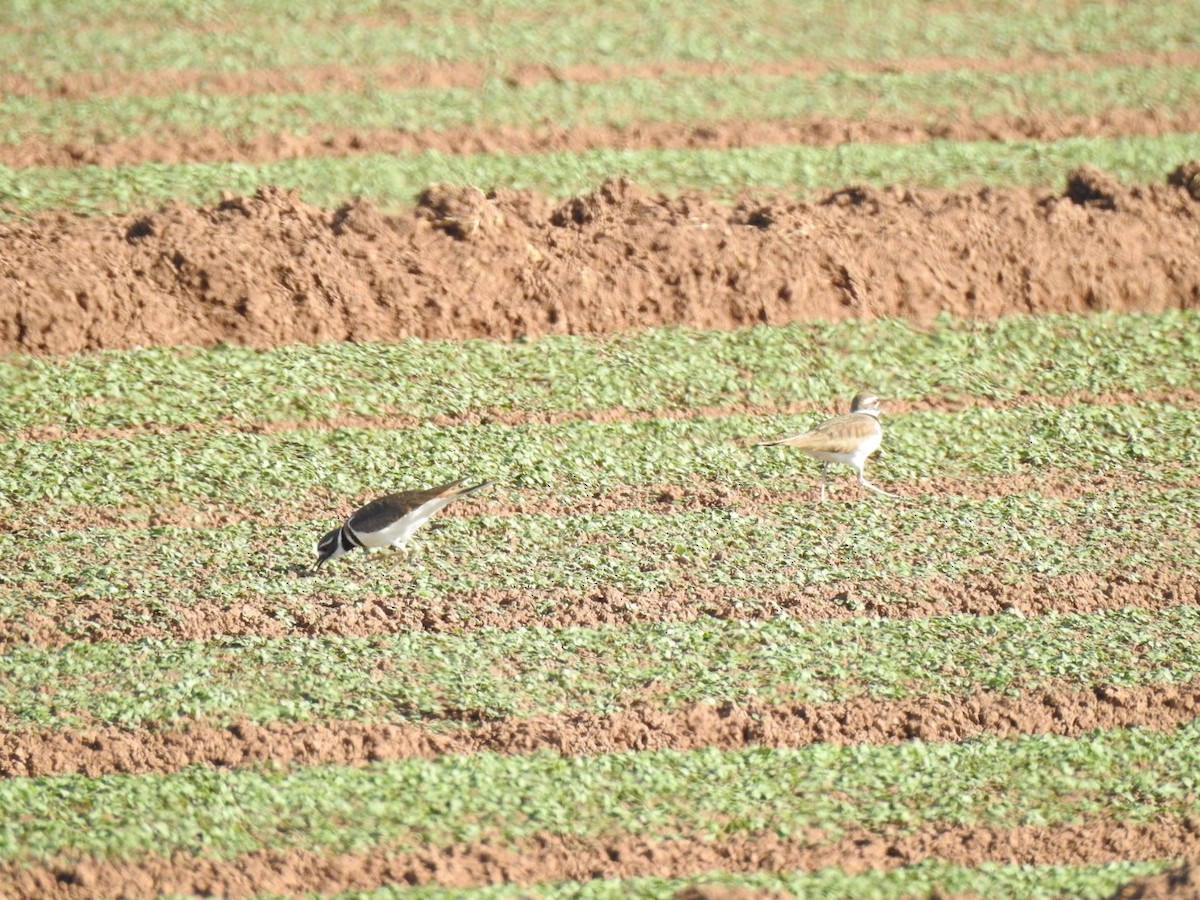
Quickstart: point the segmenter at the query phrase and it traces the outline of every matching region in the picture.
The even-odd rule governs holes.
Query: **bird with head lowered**
[[[436,513],[455,500],[494,484],[487,482],[469,487],[462,487],[463,479],[458,479],[429,489],[392,493],[371,501],[357,510],[340,526],[326,533],[316,544],[317,561],[315,568],[352,550],[361,548],[365,551],[382,548],[404,551],[411,536]]]

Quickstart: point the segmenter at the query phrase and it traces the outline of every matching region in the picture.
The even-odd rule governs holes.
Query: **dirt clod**
[[[1182,164],[1173,171],[1168,178],[1168,184],[1184,188],[1193,199],[1200,201],[1200,160],[1193,160]]]
[[[1189,864],[1168,870],[1159,874],[1136,879],[1123,887],[1113,895],[1113,900],[1150,900],[1162,897],[1178,898],[1178,900],[1193,900],[1200,897],[1200,882],[1195,873],[1193,866]]]
[[[1085,164],[1072,171],[1067,178],[1066,196],[1078,205],[1110,210],[1116,209],[1123,189],[1119,182],[1098,168]]]
[[[470,240],[501,229],[505,226],[505,216],[488,195],[477,187],[448,184],[435,184],[427,187],[420,195],[417,202],[416,215],[419,219],[427,221],[434,227],[460,240]]]

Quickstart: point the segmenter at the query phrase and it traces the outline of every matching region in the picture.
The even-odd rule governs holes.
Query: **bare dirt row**
[[[967,696],[772,705],[693,704],[674,712],[647,705],[607,716],[584,712],[459,723],[470,727],[457,732],[435,732],[415,725],[366,723],[358,721],[241,723],[219,728],[200,722],[163,729],[95,728],[0,732],[0,777],[32,777],[79,773],[92,777],[115,773],[171,773],[187,766],[241,767],[269,761],[281,765],[362,765],[370,762],[485,752],[524,754],[547,750],[573,756],[648,750],[738,749],[753,746],[796,748],[819,742],[838,745],[895,743],[911,740],[950,742],[990,735],[998,737],[1038,734],[1078,737],[1093,730],[1132,727],[1169,729],[1191,720],[1200,712],[1200,683],[1158,684],[1134,688],[1108,685],[1086,686],[1065,682],[1010,697],[980,690]]]
[[[534,489],[510,491],[502,498],[479,495],[468,505],[451,505],[438,518],[507,517],[525,515],[560,516],[596,516],[640,508],[657,514],[687,513],[716,507],[752,516],[769,516],[779,504],[811,504],[819,501],[820,470],[800,457],[788,478],[753,489],[701,480],[599,489],[584,495]],[[194,505],[162,499],[144,507],[131,502],[119,507],[62,506],[51,509],[32,505],[12,510],[0,525],[0,534],[37,534],[49,529],[76,530],[91,528],[125,530],[151,527],[214,528],[254,522],[271,527],[298,522],[345,520],[370,495],[352,496],[318,487],[273,506],[250,510],[218,504]],[[1200,487],[1200,477],[1173,478],[1168,486],[1129,469],[1083,471],[1050,467],[1016,475],[971,478],[936,475],[913,481],[890,478],[877,464],[872,479],[898,496],[896,502],[920,502],[931,497],[983,500],[1029,494],[1069,501],[1113,490],[1141,491]],[[831,502],[874,502],[850,475],[829,480]],[[397,483],[396,490],[415,486]]]
[[[1200,51],[1183,50],[1153,53],[1120,51],[1082,55],[1032,55],[1024,58],[938,57],[875,60],[863,59],[824,60],[808,58],[746,64],[678,60],[656,61],[622,65],[583,63],[563,67],[534,62],[497,67],[494,63],[446,60],[430,63],[410,61],[384,67],[313,66],[229,72],[177,69],[137,72],[109,68],[64,74],[48,85],[18,72],[0,72],[0,92],[14,96],[59,98],[72,100],[160,96],[193,91],[232,96],[287,93],[392,91],[416,88],[480,88],[490,78],[500,77],[516,88],[546,81],[598,84],[624,79],[660,79],[673,76],[708,77],[743,75],[777,77],[834,72],[851,72],[868,74],[933,73],[960,71],[1007,74],[1049,71],[1090,71],[1123,66],[1155,67],[1200,65]]]
[[[933,825],[911,833],[854,831],[826,841],[821,833],[790,838],[757,833],[711,841],[688,837],[660,840],[618,834],[580,839],[545,833],[512,844],[494,840],[409,852],[393,852],[384,848],[368,853],[328,855],[302,850],[260,851],[225,860],[182,855],[125,861],[88,859],[30,866],[0,864],[0,893],[7,897],[69,900],[99,896],[154,897],[163,893],[246,898],[258,894],[326,894],[385,885],[437,885],[462,888],[499,883],[531,886],[544,881],[610,879],[650,876],[685,878],[715,871],[738,873],[808,871],[834,866],[851,873],[889,871],[930,858],[968,867],[996,861],[1030,865],[1095,865],[1126,860],[1194,859],[1200,856],[1200,826],[1188,819],[1132,824],[1096,819],[1069,824],[998,829],[985,826]]]
[[[693,621],[702,615],[742,621],[781,616],[817,621],[834,621],[866,616],[901,619],[953,614],[988,615],[1011,612],[1027,615],[1086,613],[1133,607],[1152,611],[1200,602],[1200,579],[1192,573],[1152,569],[1063,576],[1008,584],[993,575],[957,582],[945,578],[908,580],[892,579],[812,585],[789,583],[760,588],[717,586],[684,577],[679,585],[663,591],[627,592],[609,586],[586,594],[576,591],[509,591],[492,589],[416,602],[404,596],[406,573],[397,570],[395,594],[348,597],[336,594],[308,596],[295,605],[276,598],[267,609],[259,599],[223,604],[209,601],[155,608],[153,619],[134,615],[136,604],[118,608],[111,599],[48,599],[6,627],[0,647],[32,646],[58,648],[80,639],[120,643],[144,639],[205,640],[225,636],[287,637],[296,635],[366,637],[412,631],[463,633],[481,628],[562,627],[610,627],[644,623]],[[885,602],[876,598],[891,594],[911,597],[908,603]],[[544,610],[552,600],[555,612],[549,617]],[[45,593],[34,584],[27,591]],[[308,577],[302,571],[285,577]]]
[[[582,125],[565,128],[550,124],[527,127],[489,125],[433,130],[373,130],[331,127],[303,133],[273,132],[236,137],[213,129],[196,132],[166,129],[132,137],[89,142],[32,137],[17,144],[0,144],[0,165],[19,168],[234,162],[254,164],[289,159],[434,152],[459,155],[492,154],[580,153],[595,150],[703,149],[720,150],[778,145],[838,146],[849,143],[909,144],[933,140],[974,141],[1055,141],[1073,137],[1125,137],[1200,132],[1200,111],[1163,112],[1157,109],[1116,108],[1085,115],[998,115],[970,118],[959,112],[917,119],[881,117],[860,120],[823,116],[777,122],[729,119],[689,122],[645,122],[626,126]]]
[[[562,203],[529,193],[500,192],[491,198],[475,188],[432,186],[411,212],[387,216],[365,201],[326,211],[274,187],[199,209],[176,201],[153,212],[90,218],[51,213],[0,225],[0,352],[58,353],[150,345],[235,343],[263,347],[295,342],[483,337],[505,339],[551,333],[603,333],[673,324],[717,329],[808,320],[890,316],[928,322],[939,311],[986,318],[1011,313],[1197,308],[1200,300],[1200,160],[1163,175],[1171,184],[1126,186],[1087,166],[1069,175],[1065,190],[912,191],[848,188],[811,202],[760,196],[729,205],[701,194],[655,197],[622,180]]]

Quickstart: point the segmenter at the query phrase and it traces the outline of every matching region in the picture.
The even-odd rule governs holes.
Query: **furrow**
[[[613,627],[660,622],[691,622],[702,616],[748,621],[767,620],[783,615],[804,621],[836,621],[867,617],[911,619],[954,614],[990,615],[1011,611],[1029,616],[1107,611],[1129,607],[1154,612],[1183,604],[1200,605],[1200,573],[1190,571],[1122,570],[1010,581],[995,575],[959,578],[839,580],[823,584],[782,584],[760,587],[715,585],[698,576],[664,590],[634,591],[605,586],[590,591],[485,589],[433,598],[407,598],[371,593],[351,598],[335,595],[222,602],[202,599],[180,605],[160,598],[151,603],[105,599],[59,601],[48,598],[18,618],[8,618],[0,635],[0,648],[32,647],[62,648],[76,641],[122,643],[153,639],[208,640],[220,637],[373,637],[407,632],[460,633],[492,628],[506,630],[535,627]]]
[[[831,414],[828,403],[808,401],[786,401],[772,404],[743,401],[724,404],[695,405],[684,408],[632,409],[625,407],[560,409],[485,408],[425,416],[395,413],[372,415],[332,415],[322,419],[256,420],[228,416],[209,421],[174,424],[155,422],[112,428],[75,427],[47,424],[28,426],[0,435],[0,443],[11,440],[36,441],[130,439],[145,435],[246,433],[270,435],[302,431],[331,431],[341,429],[403,430],[432,427],[443,428],[498,425],[514,427],[543,425],[641,423],[659,421],[687,421],[744,416],[765,417],[782,415]],[[1200,408],[1200,388],[1181,386],[1147,391],[1068,392],[1058,395],[984,397],[980,396],[932,396],[920,399],[888,399],[887,407],[888,418],[924,412],[956,413],[968,409],[1019,410],[1033,407],[1065,410],[1078,405],[1101,406],[1144,406],[1169,405],[1180,408]]]
[[[970,867],[996,862],[1036,865],[1092,865],[1137,860],[1193,859],[1200,856],[1200,831],[1191,819],[1166,818],[1148,822],[1130,822],[1094,817],[1058,826],[1025,825],[1007,829],[977,825],[927,827],[910,834],[854,830],[833,841],[822,841],[820,835],[787,837],[766,833],[714,841],[688,836],[667,840],[620,834],[584,839],[546,833],[510,843],[488,840],[403,853],[382,849],[358,853],[328,854],[300,850],[251,852],[228,860],[183,855],[133,860],[81,859],[42,864],[5,864],[0,867],[0,892],[17,900],[81,900],[98,896],[155,897],[166,894],[248,897],[264,893],[291,895],[373,889],[385,885],[435,885],[464,888],[503,883],[530,888],[547,881],[586,881],[654,876],[684,878],[718,872],[759,872],[814,871],[834,866],[848,873],[890,872],[931,859]]]
[[[32,137],[19,144],[0,144],[0,164],[13,169],[196,163],[259,164],[285,159],[339,158],[380,154],[411,155],[426,153],[468,156],[482,151],[518,155],[541,153],[582,153],[605,150],[704,149],[714,150],[791,145],[829,147],[852,143],[887,145],[951,140],[965,142],[1002,141],[1052,142],[1075,137],[1106,137],[1153,136],[1200,131],[1200,113],[1192,111],[1164,112],[1157,109],[1112,109],[1091,115],[1036,113],[965,118],[954,112],[920,119],[886,118],[856,119],[814,116],[801,120],[642,122],[631,125],[528,126],[480,125],[438,130],[408,131],[345,128],[293,134],[279,131],[245,136],[214,131],[188,132],[175,129],[84,146],[78,141]]]
[[[629,509],[657,514],[688,513],[717,507],[753,516],[771,515],[771,507],[783,504],[819,504],[819,465],[799,456],[795,473],[757,488],[696,479],[692,482],[633,485],[589,491],[502,490],[499,499],[480,494],[468,504],[452,504],[441,513],[440,518],[461,519],[539,515],[568,517],[606,515]],[[77,531],[84,529],[137,530],[154,527],[214,529],[248,522],[270,527],[319,521],[330,528],[368,498],[337,497],[322,489],[270,508],[242,509],[235,506],[199,506],[158,503],[149,508],[133,504],[114,507],[17,508],[0,525],[0,533],[29,534],[48,530]],[[1088,472],[1050,467],[1041,471],[1012,476],[974,477],[933,476],[912,480],[874,480],[898,496],[900,504],[939,496],[977,501],[1034,494],[1050,499],[1072,501],[1107,491],[1149,490],[1166,487],[1185,489],[1200,487],[1200,473],[1158,470],[1147,467]],[[881,503],[856,485],[849,470],[831,478],[828,503]]]
[[[176,69],[143,72],[113,69],[62,73],[50,85],[21,73],[9,72],[0,77],[0,91],[14,96],[77,99],[167,96],[171,94],[198,91],[235,97],[294,92],[314,83],[329,91],[402,90],[416,88],[478,88],[496,75],[495,64],[456,60],[440,60],[425,65],[409,63],[386,66],[293,66],[241,72]],[[1094,71],[1117,66],[1171,67],[1200,65],[1200,51],[1181,49],[1151,52],[1121,51],[1081,55],[1039,54],[1023,58],[947,56],[874,60],[802,58],[748,63],[671,60],[612,65],[588,63],[554,65],[535,62],[508,66],[506,76],[523,88],[545,81],[599,84],[631,78],[650,79],[744,75],[778,77],[835,72],[852,72],[864,74],[969,72],[1014,74],[1053,71]]]
[[[240,723],[218,728],[202,721],[150,729],[107,727],[88,729],[61,728],[0,732],[0,777],[38,777],[77,773],[97,778],[109,774],[166,774],[197,764],[226,769],[269,763],[280,766],[361,765],[380,761],[480,753],[527,754],[547,750],[571,756],[633,751],[803,747],[816,742],[842,746],[910,741],[945,742],[1039,734],[1080,737],[1096,729],[1139,727],[1164,730],[1186,723],[1200,714],[1200,682],[1139,686],[1053,684],[1014,696],[979,690],[960,696],[888,700],[861,698],[839,702],[782,704],[698,703],[674,711],[648,706],[606,715],[582,712],[464,723],[460,731],[435,731],[409,724],[382,724],[357,721]]]

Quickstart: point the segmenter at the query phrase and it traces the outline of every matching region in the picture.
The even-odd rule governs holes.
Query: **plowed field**
[[[0,9],[0,742],[0,897],[323,896],[377,897],[1193,896],[1200,841],[1200,15],[1198,3],[793,3],[352,2],[304,4],[90,0]],[[313,543],[369,498],[462,477],[497,483],[447,508],[411,541],[412,555],[351,553],[313,573]],[[866,476],[896,497],[873,495],[835,466],[827,502],[818,502],[820,464],[769,439],[811,428],[867,387],[885,397],[883,443]]]

